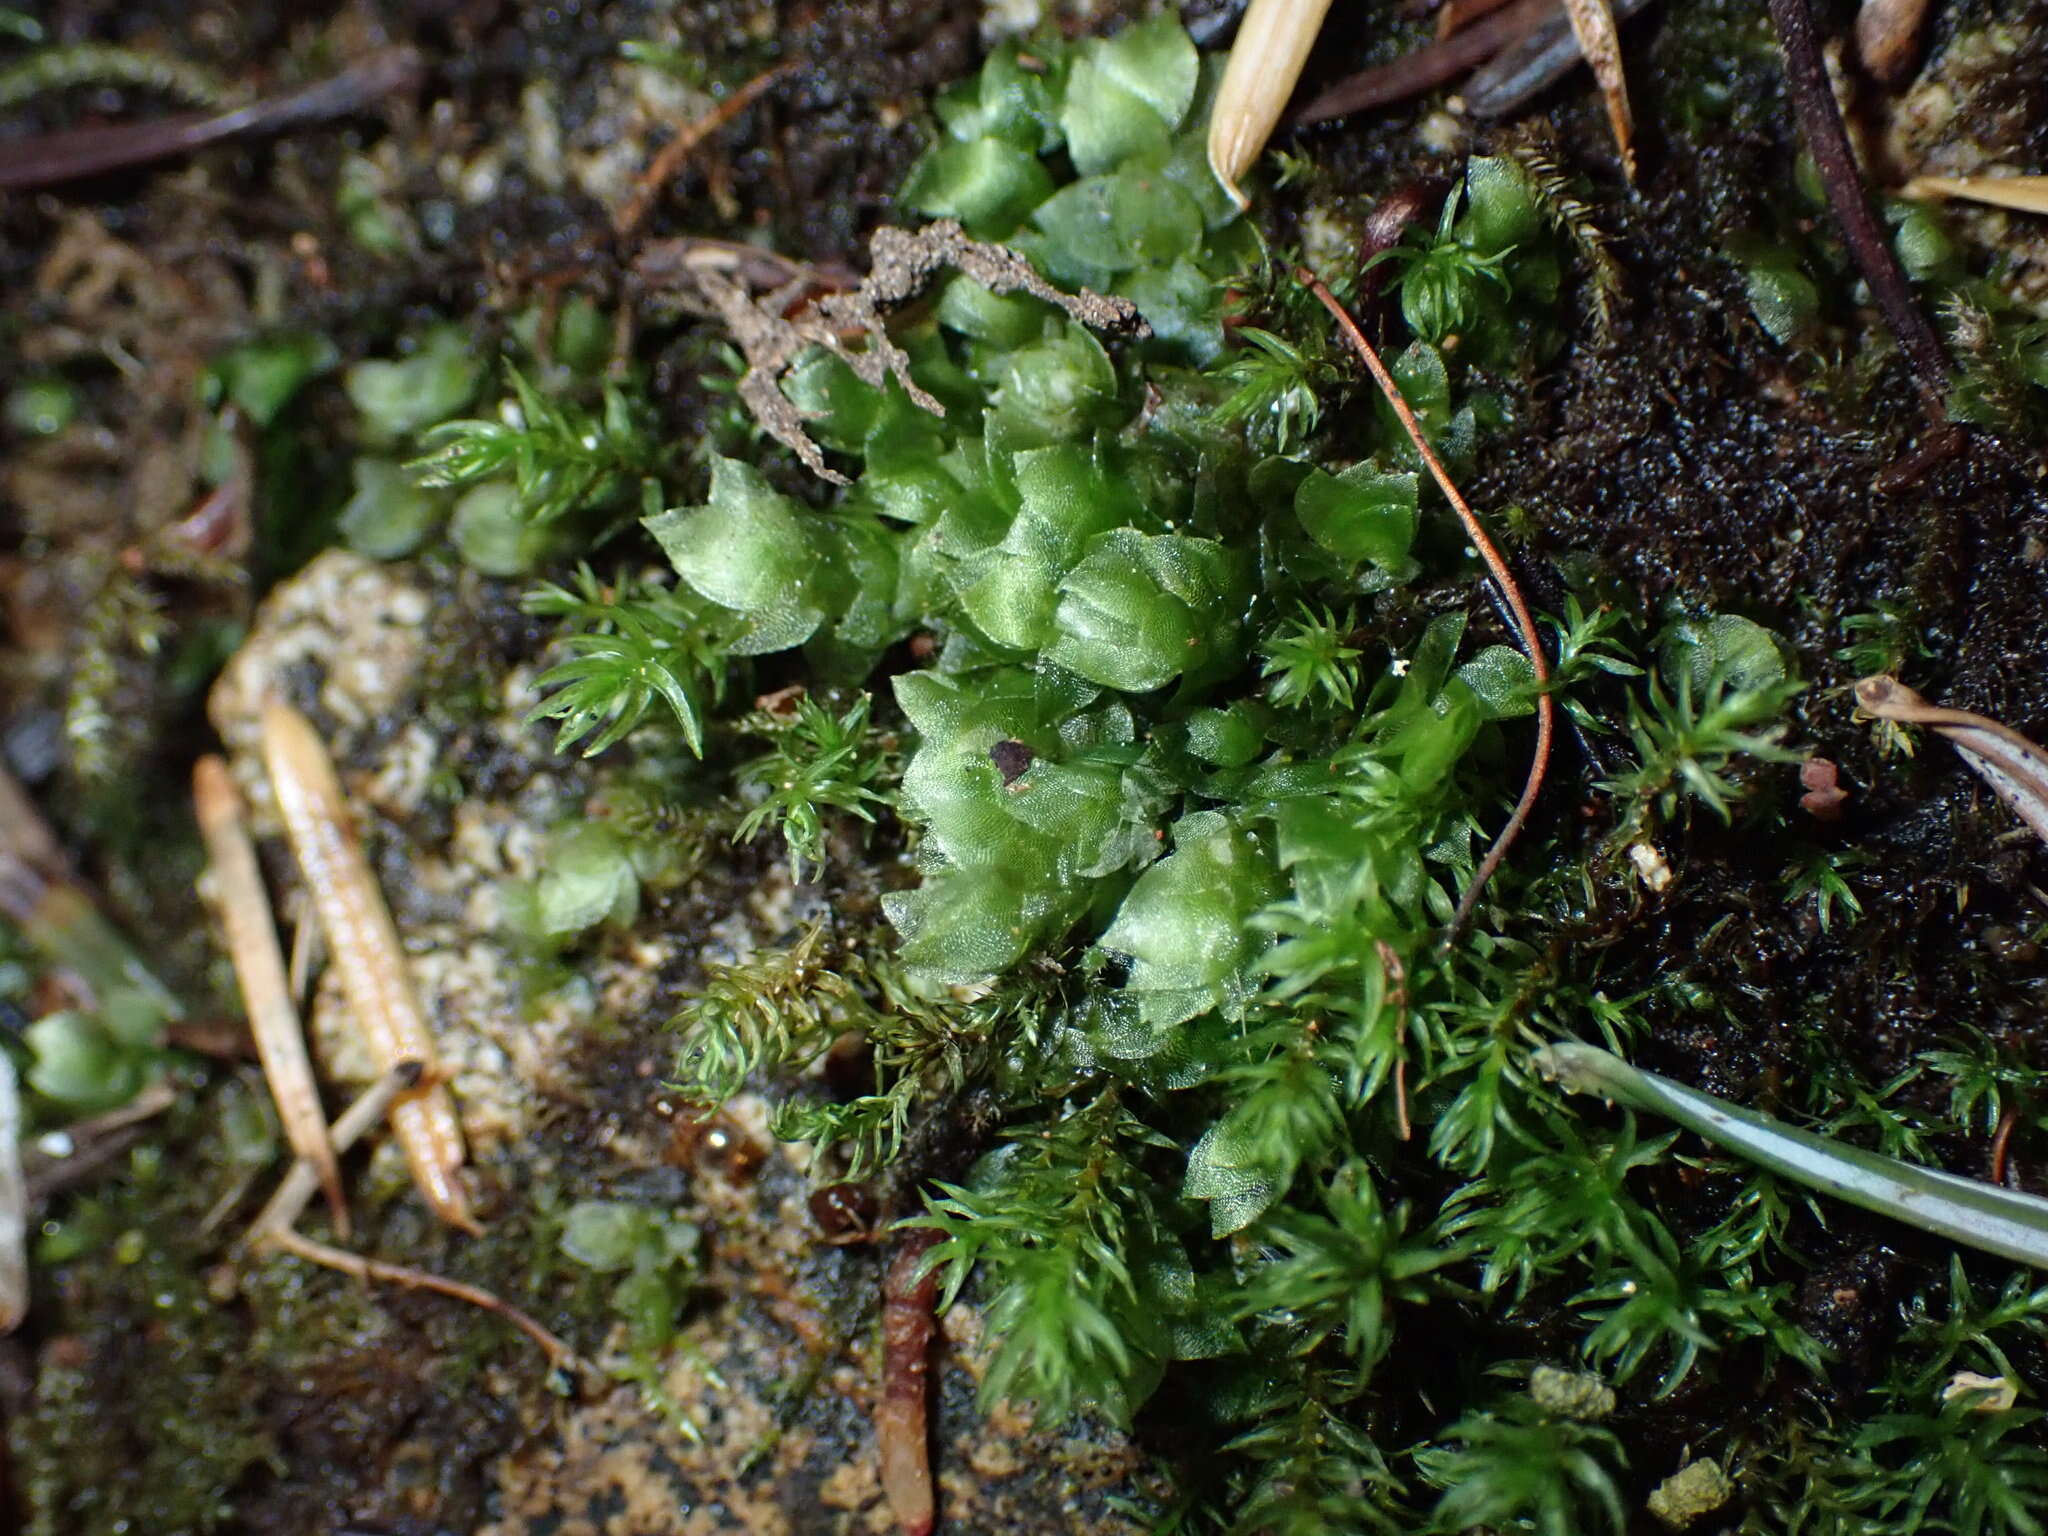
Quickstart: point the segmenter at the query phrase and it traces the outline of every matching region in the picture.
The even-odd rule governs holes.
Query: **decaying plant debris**
[[[819,295],[792,317],[783,311],[799,295],[783,290],[758,300],[735,273],[729,248],[678,241],[640,258],[637,268],[641,280],[659,285],[684,284],[694,289],[742,351],[748,364],[736,392],[758,422],[818,476],[839,485],[847,478],[831,468],[804,428],[802,415],[778,386],[783,374],[806,350],[821,346],[844,360],[857,377],[876,388],[892,378],[919,408],[943,417],[945,408],[911,377],[908,357],[888,334],[888,314],[923,291],[942,270],[956,270],[998,296],[1020,292],[1051,302],[1082,323],[1105,332],[1140,337],[1150,333],[1129,301],[1084,290],[1071,295],[1048,282],[1022,255],[969,237],[956,220],[940,220],[915,231],[883,227],[869,241],[870,272],[854,287]],[[864,348],[849,348],[842,338],[850,334],[865,339]]]
[[[1608,1037],[1644,1068],[1857,1147],[2039,1190],[2048,1088],[2037,1047],[2040,853],[1943,749],[1903,758],[1849,720],[1844,688],[1881,671],[2038,737],[2048,616],[2036,505],[2040,285],[2022,229],[1881,200],[1874,230],[1953,357],[1912,371],[1856,289],[1858,260],[1792,173],[1799,142],[1776,47],[1720,8],[1652,7],[1622,31],[1642,180],[1625,191],[1594,82],[1515,61],[1508,102],[1451,103],[1441,53],[1395,66],[1406,104],[1287,132],[1246,179],[1266,253],[1201,172],[1196,102],[1218,73],[1177,30],[1128,6],[1003,43],[1004,10],[840,0],[798,14],[745,1],[677,12],[513,6],[422,13],[386,39],[346,12],[292,33],[137,8],[116,42],[209,61],[238,101],[274,101],[383,46],[416,49],[421,71],[369,112],[0,203],[4,517],[6,749],[89,888],[169,985],[140,1016],[30,989],[43,959],[0,946],[0,1003],[27,1034],[32,1135],[70,1121],[85,1150],[62,1188],[32,1182],[31,1399],[0,1396],[27,1508],[176,1529],[389,1528],[727,1530],[923,1522],[905,1360],[930,1342],[930,1494],[939,1529],[1516,1529],[1550,1510],[1588,1532],[1709,1510],[1732,1531],[1939,1516],[2016,1532],[2037,1486],[2041,1292],[2003,1265],[1791,1190],[1655,1122],[1568,1101],[1534,1077],[1543,1040]],[[463,1117],[484,1235],[445,1230],[382,1135],[341,1162],[361,1250],[513,1308],[586,1364],[570,1397],[497,1316],[270,1256],[223,1264],[281,1150],[201,911],[195,831],[132,786],[182,782],[212,708],[278,893],[294,884],[257,764],[264,698],[289,698],[329,741]],[[1911,174],[2037,166],[2042,16],[1934,15],[1918,81],[1848,86],[1872,196]],[[1353,305],[1439,456],[1491,523],[1527,613],[1494,612],[1458,526],[1286,274],[1295,248],[1341,293],[1370,212],[1397,208]],[[423,486],[405,465],[479,427],[580,460],[539,518],[498,474]],[[172,107],[134,72],[33,95],[10,131],[26,155]],[[1458,943],[1431,945],[1515,794],[1539,712],[1558,726],[1550,784]],[[1321,861],[1332,780],[1376,807],[1440,797],[1429,837]],[[333,958],[306,1015],[328,1108],[371,1080]],[[1308,60],[1305,90],[1430,45],[1436,24],[1386,10]],[[939,1267],[920,1284],[813,1213],[926,1211]],[[1058,520],[1074,504],[1118,507],[1101,560],[1082,573]],[[1160,935],[1187,912],[1243,967],[1196,975]],[[1004,891],[1085,893],[1000,950]],[[109,1130],[87,1096],[141,1084],[150,1117]],[[760,569],[792,573],[802,603],[748,608]],[[1438,893],[1359,896],[1410,860]],[[1105,830],[1054,848],[1084,808]]]

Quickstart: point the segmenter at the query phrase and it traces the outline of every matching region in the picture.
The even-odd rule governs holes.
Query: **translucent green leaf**
[[[268,427],[309,380],[332,369],[340,357],[334,342],[321,333],[287,333],[238,346],[215,360],[211,372],[228,399],[240,407],[257,427]]]
[[[996,239],[1008,233],[1034,208],[1054,192],[1052,176],[1030,150],[993,136],[938,144],[914,165],[900,196],[907,205],[929,215],[956,218],[977,234]]]
[[[1166,265],[1154,264],[1139,268],[1118,285],[1118,292],[1135,303],[1160,344],[1180,361],[1193,366],[1206,367],[1222,352],[1224,341],[1221,300],[1222,285],[1207,276],[1192,261],[1181,255]]]
[[[1123,990],[1139,999],[1142,1016],[1154,1025],[1175,1025],[1217,1006],[1235,1013],[1249,991],[1243,972],[1262,942],[1248,924],[1250,915],[1276,896],[1281,888],[1269,853],[1257,840],[1215,812],[1186,816],[1174,829],[1174,852],[1143,872],[1099,942],[1102,950],[1130,957],[1130,971]]]
[[[1105,424],[1118,413],[1116,371],[1102,345],[1084,326],[1067,325],[1041,343],[1016,350],[1004,356],[994,397],[995,409],[1006,422],[1025,429],[1040,443],[1079,436],[1094,425]]]
[[[1525,174],[1513,161],[1504,158],[1475,156],[1468,159],[1465,184],[1466,206],[1457,231],[1467,244],[1483,256],[1492,256],[1526,244],[1542,231],[1542,217]]]
[[[525,575],[541,562],[555,542],[550,528],[525,516],[517,487],[509,481],[484,481],[465,491],[453,509],[448,533],[465,563],[485,575],[503,578]]]
[[[1503,719],[1531,714],[1535,711],[1534,674],[1528,656],[1508,646],[1496,645],[1487,648],[1458,669],[1456,677],[1472,689],[1488,719]]]
[[[1235,615],[1229,611],[1219,545],[1172,535],[1149,538],[1129,528],[1102,535],[1086,559],[1062,581],[1053,637],[1045,657],[1091,681],[1132,692],[1150,691],[1204,662],[1235,630]]]
[[[1075,168],[1085,177],[1107,170],[1138,151],[1165,147],[1169,133],[1179,125],[1193,99],[1200,63],[1192,42],[1171,12],[1163,11],[1109,39],[1094,39],[1082,45],[1069,78],[1059,118]]]
[[[1658,639],[1661,669],[1675,682],[1682,677],[1690,681],[1695,695],[1704,696],[1710,680],[1717,676],[1728,687],[1741,693],[1758,691],[1786,681],[1789,675],[1782,642],[1772,631],[1738,614],[1716,614],[1698,619],[1679,619],[1668,626]]]
[[[817,527],[794,503],[774,491],[759,471],[738,461],[720,458],[714,462],[709,502],[701,507],[666,511],[643,520],[683,579],[707,599],[748,615],[753,630],[731,647],[735,654],[762,654],[799,644],[813,634],[826,615],[817,601],[821,544]]]
[[[421,486],[395,461],[362,454],[353,461],[354,492],[339,514],[338,529],[351,549],[372,559],[395,560],[416,552],[446,511],[446,497]]]
[[[1384,472],[1371,463],[1360,463],[1334,475],[1319,469],[1308,474],[1295,491],[1294,510],[1303,526],[1319,545],[1352,564],[1368,563],[1402,577],[1414,567],[1409,555],[1416,529],[1418,510],[1416,474]]]
[[[1069,261],[1115,273],[1155,262],[1169,262],[1198,246],[1204,232],[1200,208],[1183,189],[1159,173],[1142,175],[1129,172],[1088,177],[1060,189],[1037,208],[1032,221]]]
[[[587,822],[570,826],[550,839],[547,858],[537,883],[537,915],[542,930],[549,938],[563,938],[603,924],[629,925],[638,911],[639,878],[625,839],[614,829],[601,823]]]
[[[473,400],[484,378],[484,364],[469,333],[455,326],[437,326],[427,332],[410,354],[394,360],[368,360],[352,366],[344,376],[344,388],[373,436],[387,440],[407,436],[454,417]]]

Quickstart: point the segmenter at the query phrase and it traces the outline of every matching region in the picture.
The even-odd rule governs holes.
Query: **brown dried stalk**
[[[615,218],[614,227],[619,238],[627,239],[636,233],[662,190],[673,180],[688,157],[705,141],[733,121],[796,65],[786,62],[768,68],[747,81],[702,116],[682,127],[655,156],[639,179],[633,193]]]
[[[926,1255],[945,1235],[936,1229],[915,1229],[906,1235],[884,1282],[882,1390],[875,1417],[883,1489],[904,1536],[929,1536],[937,1518],[929,1454],[928,1408],[930,1348],[937,1329],[934,1315],[938,1278],[936,1269],[921,1273]]]
[[[218,884],[219,914],[252,1035],[287,1138],[299,1158],[316,1168],[337,1232],[346,1239],[350,1226],[335,1153],[330,1143],[301,1024],[287,980],[282,950],[247,826],[242,800],[223,759],[209,754],[194,764],[193,781],[195,810]]]
[[[316,1188],[317,1176],[310,1162],[299,1158],[251,1228],[245,1242],[252,1247],[277,1249],[367,1282],[375,1281],[450,1296],[505,1318],[542,1348],[553,1368],[572,1367],[577,1361],[570,1347],[524,1311],[484,1289],[421,1270],[372,1259],[303,1236],[292,1228]],[[419,1063],[407,1061],[394,1066],[343,1112],[329,1132],[334,1147],[344,1151],[387,1114],[397,1096],[415,1087],[420,1077]]]
[[[1914,297],[1909,282],[1865,194],[1825,65],[1808,0],[1768,0],[1768,7],[1785,55],[1787,89],[1830,205],[1854,261],[1931,402],[1938,402],[1946,390],[1951,369],[1945,348]]]
[[[438,1072],[433,1040],[407,973],[404,953],[390,914],[362,852],[333,766],[311,722],[290,706],[275,699],[264,708],[262,724],[264,757],[275,795],[347,1000],[380,1068],[387,1070],[405,1060],[421,1062],[426,1080],[393,1104],[389,1119],[422,1194],[440,1219],[471,1233],[481,1232],[459,1178],[465,1150],[453,1104]]]
[[[1950,741],[1968,764],[2044,843],[2048,843],[2048,753],[2013,729],[1976,713],[1934,705],[1889,675],[1877,675],[1858,680],[1853,689],[1861,710],[1879,719],[1927,726]]]
[[[1447,944],[1462,930],[1481,894],[1523,828],[1543,785],[1555,731],[1555,704],[1546,686],[1551,673],[1535,622],[1505,560],[1443,466],[1385,364],[1343,304],[1313,272],[1304,267],[1296,269],[1297,280],[1309,288],[1337,322],[1353,350],[1358,353],[1455,512],[1512,611],[1536,682],[1537,741],[1524,788],[1511,816],[1487,852],[1459,900],[1444,937]]]
[[[1635,181],[1635,159],[1632,144],[1633,124],[1614,13],[1607,0],[1564,0],[1564,6],[1580,49],[1598,81],[1626,180]]]
[[[47,186],[164,159],[235,136],[275,132],[354,113],[382,97],[418,82],[423,70],[420,55],[409,47],[386,48],[326,79],[239,108],[50,133],[0,145],[0,190],[17,190]]]

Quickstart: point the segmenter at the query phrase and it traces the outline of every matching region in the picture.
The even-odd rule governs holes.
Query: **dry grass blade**
[[[1853,691],[1862,711],[1878,719],[1924,725],[1951,741],[1971,768],[2018,814],[2044,843],[2048,843],[2048,753],[2016,731],[1984,716],[1931,704],[1913,690],[1884,674],[1858,680]]]
[[[11,1333],[25,1317],[30,1296],[26,1248],[28,1197],[21,1156],[22,1116],[17,1075],[10,1057],[0,1050],[0,1334]]]
[[[1445,934],[1446,944],[1462,930],[1481,894],[1523,828],[1543,784],[1555,735],[1555,704],[1547,688],[1550,670],[1533,617],[1505,560],[1438,458],[1386,365],[1343,304],[1312,271],[1298,267],[1296,279],[1309,287],[1335,320],[1372,375],[1438,485],[1446,497],[1512,611],[1536,682],[1537,742],[1524,788],[1509,818],[1463,892]]]
[[[1924,176],[1914,178],[1901,189],[1901,195],[1911,198],[1935,196],[1959,198],[2018,211],[2048,214],[2048,175],[2011,175],[1958,177]]]
[[[1237,184],[1263,151],[1294,90],[1329,9],[1330,0],[1251,0],[1239,28],[1211,114],[1207,148],[1211,171],[1242,210],[1250,201]]]
[[[1632,183],[1635,178],[1632,113],[1628,97],[1615,16],[1608,0],[1564,0],[1564,6],[1579,46],[1599,85],[1625,177]]]
[[[246,823],[242,799],[222,758],[209,755],[195,763],[193,777],[195,811],[217,881],[220,920],[253,1038],[285,1132],[295,1154],[316,1169],[338,1232],[346,1238],[350,1226],[337,1163],[327,1132],[298,1011],[294,1005],[273,918]]]
[[[311,723],[287,704],[272,700],[263,713],[263,752],[276,798],[346,998],[380,1068],[387,1070],[406,1060],[420,1062],[426,1073],[423,1083],[394,1102],[389,1118],[423,1197],[443,1220],[472,1233],[480,1232],[459,1178],[465,1150],[453,1103],[438,1074],[432,1037],[412,986],[395,926],[356,838],[349,810],[331,762]]]

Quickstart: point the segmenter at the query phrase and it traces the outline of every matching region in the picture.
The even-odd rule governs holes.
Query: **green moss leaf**
[[[1053,192],[1053,178],[1031,150],[997,137],[980,137],[964,142],[943,142],[921,158],[906,181],[901,196],[907,205],[932,216],[957,218],[972,232],[986,238],[999,238],[1013,230],[1024,217]]]
[[[1169,262],[1200,245],[1204,227],[1201,208],[1183,188],[1159,171],[1128,171],[1092,176],[1061,189],[1039,206],[1031,218],[1066,264],[1118,272],[1157,262]]]
[[[1294,493],[1294,510],[1303,526],[1321,547],[1354,565],[1370,563],[1398,579],[1405,579],[1415,569],[1410,553],[1416,530],[1418,511],[1417,475],[1385,472],[1370,463],[1360,463],[1334,475],[1318,469],[1304,478]]]
[[[547,859],[537,883],[537,917],[543,933],[550,938],[563,938],[603,924],[626,926],[632,922],[639,908],[639,877],[626,841],[615,829],[598,822],[575,824],[550,838]]]
[[[268,427],[308,381],[334,368],[340,356],[334,344],[326,335],[311,333],[287,333],[242,345],[217,358],[211,372],[228,399],[240,407],[257,427]]]
[[[395,360],[368,360],[352,366],[344,376],[344,387],[373,438],[386,441],[408,436],[454,417],[474,399],[484,379],[484,365],[471,334],[454,326],[437,326],[421,337],[411,354]]]
[[[1131,692],[1150,691],[1188,672],[1198,672],[1227,650],[1239,631],[1236,576],[1221,544],[1173,535],[1149,537],[1130,529],[1118,529],[1096,539],[1087,558],[1062,581],[1051,643],[1044,650],[1045,657],[1093,682]]]
[[[1090,40],[1078,52],[1067,85],[1059,119],[1074,166],[1086,177],[1109,169],[1139,151],[1164,148],[1171,131],[1178,126],[1192,101],[1199,72],[1199,59],[1193,44],[1172,13],[1165,11],[1127,28],[1114,38]]]
[[[1535,683],[1533,670],[1527,656],[1511,647],[1498,645],[1489,647],[1459,668],[1455,677],[1473,691],[1487,719],[1503,719],[1532,714],[1535,709]]]
[[[1185,817],[1174,829],[1174,852],[1143,873],[1099,942],[1102,950],[1128,957],[1131,966],[1123,990],[1138,999],[1142,1018],[1156,1028],[1178,1024],[1216,1007],[1231,1015],[1240,1012],[1251,987],[1246,971],[1261,942],[1246,920],[1282,889],[1267,848],[1220,813],[1204,812]]]
[[[643,520],[683,579],[706,599],[748,616],[752,629],[730,648],[735,655],[761,654],[798,645],[815,633],[827,614],[819,602],[821,542],[816,524],[792,502],[775,491],[756,468],[722,457],[714,462],[709,502],[701,507],[666,511]]]
[[[1469,246],[1483,256],[1494,256],[1523,245],[1540,235],[1543,219],[1526,176],[1514,162],[1504,158],[1475,156],[1468,159],[1465,184],[1466,209],[1459,223],[1459,234]]]
[[[399,559],[414,553],[425,541],[447,509],[447,497],[421,486],[395,461],[362,454],[353,461],[354,492],[339,514],[338,526],[343,538],[355,552],[379,560]]]

